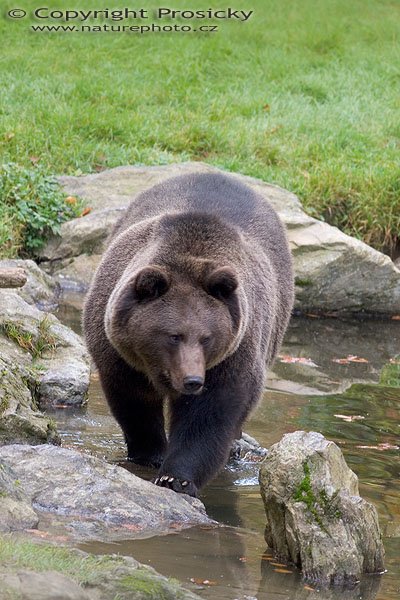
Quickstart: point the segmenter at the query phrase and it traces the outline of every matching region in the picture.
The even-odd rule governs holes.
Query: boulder
[[[384,570],[384,551],[375,507],[358,495],[358,478],[348,467],[338,446],[317,433],[299,431],[283,436],[281,441],[272,446],[260,469],[260,483],[267,519],[265,534],[266,541],[280,560],[292,562],[301,569],[306,580],[324,585],[354,584],[365,573],[378,573]]]
[[[12,469],[0,460],[0,532],[7,532],[21,530],[28,528],[33,528],[37,526],[39,520],[23,490],[21,488],[18,479]]]
[[[11,268],[2,266],[0,260],[0,288],[18,288],[26,285],[27,277],[24,270],[20,268]]]
[[[3,346],[0,351],[0,445],[10,443],[60,443],[60,439],[52,420],[38,410],[34,398],[37,373],[31,370],[22,364],[18,364],[16,358]],[[3,344],[3,339],[0,334],[0,340]]]
[[[16,286],[2,286],[0,283],[0,287],[17,287],[21,288],[17,292],[27,303],[36,305],[39,309],[44,311],[53,310],[57,307],[61,289],[59,284],[39,267],[33,260],[11,259],[0,260],[0,271],[6,271],[15,273],[19,272],[25,274],[21,280],[22,285]]]
[[[203,504],[198,500],[155,485],[136,476],[119,466],[108,464],[103,460],[72,450],[51,445],[8,445],[0,448],[0,460],[11,469],[20,482],[21,488],[26,496],[32,502],[34,510],[57,515],[57,521],[61,515],[71,535],[80,538],[111,539],[137,535],[141,537],[178,529],[197,524],[209,524],[213,522],[207,517]]]
[[[22,376],[22,381],[41,406],[75,405],[85,403],[89,382],[89,358],[81,338],[66,326],[62,325],[54,315],[45,313],[28,303],[15,291],[0,290],[0,336],[1,344],[0,357],[6,365],[0,387],[0,396],[9,398],[11,402],[19,402],[20,397],[10,390],[6,390],[2,387],[11,370],[15,377]],[[24,372],[30,373],[27,380]]]
[[[29,542],[8,537],[0,540],[3,556],[12,558],[6,563],[0,563],[0,587],[2,600],[111,600],[153,600],[157,599],[170,600],[199,600],[199,596],[180,586],[178,582],[167,578],[157,573],[153,568],[141,564],[133,558],[116,555],[93,556],[79,550]]]
[[[350,237],[333,227],[307,215],[295,195],[281,188],[256,179],[236,174],[231,174],[262,194],[275,208],[286,225],[293,254],[296,279],[296,308],[302,311],[318,311],[340,313],[356,313],[360,312],[390,314],[400,312],[400,271],[389,258],[360,241]],[[192,172],[215,172],[219,169],[197,161],[158,167],[120,167],[81,177],[62,177],[58,179],[68,194],[80,196],[92,210],[88,215],[65,223],[61,227],[61,235],[52,237],[40,252],[40,260],[47,271],[57,275],[62,287],[77,286],[84,290],[89,284],[92,275],[107,242],[107,238],[113,226],[124,212],[131,199],[140,192],[169,177]]]
[[[260,445],[255,438],[243,432],[241,438],[234,440],[230,450],[229,463],[233,464],[237,463],[240,464],[244,462],[254,462],[252,463],[260,462],[268,454],[268,450]]]

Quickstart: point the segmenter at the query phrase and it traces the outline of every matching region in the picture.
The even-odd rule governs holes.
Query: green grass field
[[[125,164],[161,164],[186,160],[198,160],[273,182],[297,193],[311,215],[321,217],[379,248],[391,249],[397,242],[400,225],[400,49],[400,3],[392,0],[244,0],[233,8],[254,10],[254,16],[245,23],[216,21],[220,29],[218,33],[33,33],[29,24],[49,24],[49,20],[7,19],[4,14],[16,5],[29,11],[40,6],[69,9],[120,8],[130,3],[65,0],[43,3],[31,0],[5,1],[0,28],[3,50],[0,65],[1,106],[0,111],[0,163],[11,161],[23,166],[40,163],[51,174],[81,174]],[[225,8],[233,3],[173,0],[172,7],[190,9]],[[163,4],[145,2],[145,8],[157,8]],[[3,226],[10,214],[0,210]]]

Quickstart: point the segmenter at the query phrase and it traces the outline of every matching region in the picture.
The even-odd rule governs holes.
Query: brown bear
[[[234,177],[216,173],[178,175],[137,195],[117,225],[91,285],[84,308],[84,330],[88,347],[99,371],[101,383],[111,409],[125,435],[129,459],[137,463],[160,467],[155,484],[193,495],[226,463],[232,441],[241,435],[242,423],[260,398],[264,387],[267,367],[276,355],[291,314],[294,288],[291,257],[284,228],[272,207],[259,195]],[[165,432],[163,403],[169,401],[169,436]]]

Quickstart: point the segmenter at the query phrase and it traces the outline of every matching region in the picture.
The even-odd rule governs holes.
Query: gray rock
[[[48,445],[35,446],[21,445],[9,445],[0,448],[0,458],[17,476],[26,495],[33,503],[33,507],[38,511],[60,515],[71,522],[70,532],[80,537],[103,539],[104,535],[117,537],[137,535],[141,537],[152,534],[202,523],[211,523],[205,512],[204,506],[199,500],[159,487],[136,476],[119,466],[111,465],[100,459],[71,450]],[[89,527],[80,527],[76,523],[88,522]]]
[[[25,381],[25,386],[41,406],[53,406],[79,404],[86,402],[90,371],[88,354],[80,337],[67,327],[61,324],[54,315],[44,313],[34,306],[29,304],[14,291],[0,290],[0,336],[1,344],[0,357],[6,365],[4,373],[5,378],[0,386],[0,393],[6,394],[12,404],[19,400],[18,395],[11,390],[1,390],[12,364],[15,376],[26,377],[20,370],[24,368],[29,374],[30,381]]]
[[[7,465],[0,461],[0,532],[8,532],[37,527],[39,520],[31,505],[21,487],[18,479],[13,471]]]
[[[293,252],[296,277],[296,307],[304,311],[315,310],[335,312],[347,312],[398,313],[400,309],[400,271],[389,258],[361,242],[346,235],[337,229],[306,215],[295,195],[281,188],[253,178],[232,174],[255,189],[271,202],[287,226],[290,243]],[[62,224],[60,236],[53,237],[41,251],[43,266],[47,271],[58,275],[61,285],[76,283],[83,288],[87,287],[103,250],[110,230],[136,194],[167,178],[190,172],[211,172],[219,170],[204,163],[189,162],[159,167],[121,167],[82,177],[61,177],[60,181],[67,193],[81,196],[92,209],[91,214]]]
[[[25,556],[23,552],[18,552],[20,543],[7,541],[10,550],[15,549],[15,562],[11,565],[0,565],[0,587],[2,600],[109,600],[113,599],[124,600],[199,600],[198,596],[180,586],[178,582],[166,578],[150,567],[141,564],[132,558],[114,555],[110,556],[94,557],[78,550],[66,548],[60,549],[41,544],[29,544],[29,555]],[[49,566],[48,570],[43,571],[43,564],[53,563],[54,567]],[[71,574],[75,564],[82,565],[82,573],[79,567]],[[66,574],[59,572],[65,570]]]
[[[0,353],[0,445],[10,443],[60,443],[59,437],[52,421],[42,413],[37,410],[34,398],[34,390],[37,383],[35,379],[36,373],[25,367],[22,363],[18,365],[18,356],[13,356],[11,352],[7,352],[7,341],[0,336],[0,342],[2,346]]]
[[[46,273],[32,260],[11,259],[0,260],[0,269],[5,268],[23,269],[26,276],[26,283],[16,292],[29,304],[35,304],[40,310],[52,310],[57,307],[61,289],[59,284],[51,277]]]
[[[267,543],[281,560],[293,562],[302,569],[305,579],[323,584],[351,584],[358,580],[363,573],[376,573],[384,570],[384,551],[375,507],[358,496],[358,478],[348,467],[339,448],[332,442],[325,439],[321,434],[298,431],[284,436],[280,442],[272,446],[260,470],[260,483],[267,519],[265,534]]]
[[[245,433],[242,433],[242,437],[238,440],[234,440],[230,451],[229,462],[241,461],[248,462],[259,462],[268,454],[268,450],[259,444],[256,439]]]
[[[30,570],[21,570],[15,573],[0,573],[1,588],[5,594],[5,599],[9,598],[21,600],[90,600],[94,597],[85,592],[83,588],[70,578],[60,573],[53,571],[45,571],[37,573]]]
[[[20,268],[8,267],[1,266],[1,260],[0,263],[0,288],[17,288],[21,287],[26,284],[27,278],[24,270]]]

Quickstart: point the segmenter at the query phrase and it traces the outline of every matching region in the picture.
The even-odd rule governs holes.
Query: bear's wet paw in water
[[[178,493],[184,493],[197,498],[197,489],[196,485],[192,482],[188,480],[182,480],[172,476],[168,475],[163,475],[155,478],[153,481],[154,484],[162,487],[166,487]]]

